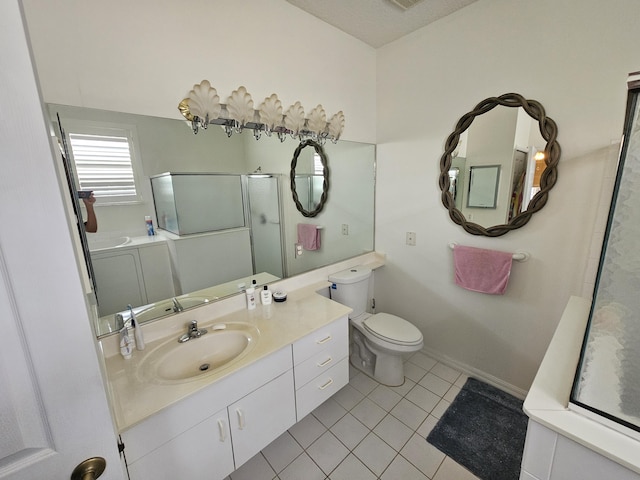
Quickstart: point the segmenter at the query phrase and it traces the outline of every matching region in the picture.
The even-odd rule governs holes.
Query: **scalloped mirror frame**
[[[441,198],[443,204],[448,210],[450,218],[470,234],[481,236],[496,237],[501,236],[528,223],[532,215],[542,209],[548,200],[548,193],[553,187],[557,180],[557,167],[560,157],[561,149],[557,140],[557,125],[551,118],[547,117],[543,107],[538,101],[527,99],[517,93],[509,93],[496,97],[489,97],[477,104],[475,108],[461,117],[457,123],[454,131],[448,137],[445,144],[445,150],[440,160],[440,170],[439,185],[442,193]],[[470,127],[474,118],[487,112],[498,106],[521,107],[534,119],[538,122],[540,132],[546,143],[544,151],[546,167],[541,176],[540,183],[540,189],[529,202],[526,210],[515,216],[506,224],[484,227],[478,224],[467,221],[462,212],[456,208],[453,196],[450,192],[449,170],[452,162],[452,154],[458,146],[460,135]]]
[[[323,209],[328,197],[329,185],[329,174],[328,159],[322,146],[310,138],[301,142],[296,149],[291,163],[290,178],[290,186],[294,202],[298,211],[305,217],[316,217]],[[307,211],[300,202],[297,194],[295,180],[295,171],[300,153],[307,146],[312,146],[320,157],[323,168],[323,191],[319,203],[313,211]]]

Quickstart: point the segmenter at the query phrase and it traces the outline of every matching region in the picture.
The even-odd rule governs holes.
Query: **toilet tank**
[[[368,299],[369,281],[373,271],[370,268],[362,266],[358,266],[332,274],[328,278],[332,283],[330,291],[332,299],[353,309],[353,311],[348,317],[354,318],[366,312]]]

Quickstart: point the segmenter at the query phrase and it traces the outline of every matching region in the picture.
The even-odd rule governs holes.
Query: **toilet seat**
[[[383,313],[379,313],[370,316],[362,321],[363,327],[372,335],[377,338],[393,344],[410,346],[419,345],[423,342],[423,336],[419,329],[409,322],[401,318],[391,314]]]

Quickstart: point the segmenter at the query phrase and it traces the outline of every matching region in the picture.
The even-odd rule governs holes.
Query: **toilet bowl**
[[[359,266],[328,276],[331,283],[331,299],[352,308],[353,312],[349,315],[351,328],[350,343],[350,361],[353,366],[369,375],[381,383],[390,386],[397,386],[404,384],[404,374],[403,355],[420,350],[423,346],[423,337],[421,332],[409,322],[397,316],[386,313],[371,314],[366,311],[368,299],[369,283],[372,273],[370,268]]]

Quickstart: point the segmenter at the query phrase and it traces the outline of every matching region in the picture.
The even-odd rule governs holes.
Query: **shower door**
[[[639,114],[640,72],[630,76],[627,108],[621,153],[610,211],[602,250],[588,326],[583,345],[581,358],[571,396],[571,403],[606,419],[616,429],[621,425],[628,429],[627,433],[637,436],[640,432],[640,250],[637,245],[640,234],[640,121]]]
[[[253,255],[255,273],[266,272],[283,279],[286,271],[283,261],[282,242],[282,216],[280,206],[280,197],[279,178],[275,175],[248,175],[247,180]]]

